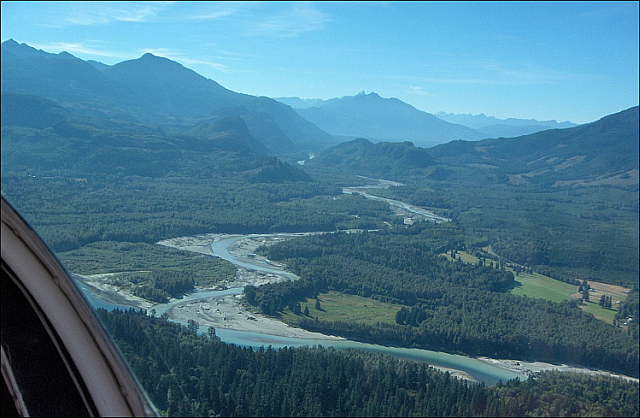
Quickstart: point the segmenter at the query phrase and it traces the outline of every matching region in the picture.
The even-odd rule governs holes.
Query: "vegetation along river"
[[[421,361],[440,368],[457,370],[468,377],[478,382],[483,382],[487,385],[495,385],[499,380],[505,381],[516,378],[526,379],[526,375],[507,370],[470,357],[420,349],[411,349],[363,343],[344,339],[326,340],[321,340],[310,338],[288,337],[259,332],[251,332],[217,328],[216,333],[224,342],[243,346],[249,346],[256,348],[263,346],[272,346],[273,348],[321,345],[325,347],[332,347],[337,349],[352,348],[360,349],[392,355],[400,358]],[[229,252],[229,247],[241,240],[249,238],[271,238],[280,234],[254,234],[230,236],[213,242],[211,248],[214,255],[222,258],[242,268],[285,277],[290,280],[297,280],[297,276],[273,266],[267,262],[249,258],[237,257]],[[187,296],[188,300],[203,299],[232,294],[242,294],[242,288],[232,288],[224,291],[215,291],[197,292]],[[171,304],[154,306],[158,315],[168,311],[172,307]],[[184,303],[184,300],[172,303]],[[206,332],[206,328],[199,331]]]
[[[256,349],[269,346],[276,348],[320,345],[337,349],[353,348],[382,353],[409,360],[425,362],[437,368],[451,371],[455,375],[490,386],[515,378],[527,379],[526,369],[520,368],[509,370],[498,365],[501,361],[489,359],[480,359],[421,349],[413,349],[364,343],[317,334],[300,332],[282,333],[275,332],[267,326],[262,329],[261,322],[253,322],[253,327],[248,330],[232,325],[220,326],[218,322],[214,327],[217,335],[223,342]],[[303,234],[251,234],[247,235],[224,235],[202,241],[198,252],[209,253],[208,249],[210,244],[211,255],[219,257],[232,263],[244,271],[260,272],[263,282],[299,279],[295,274],[285,271],[284,267],[254,254],[245,246],[244,251],[237,250],[249,241],[260,242],[277,239],[284,239]],[[237,301],[247,283],[237,282],[228,289],[222,290],[198,290],[179,299],[174,299],[167,303],[155,305],[148,311],[158,316],[168,314],[170,319],[186,325],[188,321],[184,315],[180,316],[179,312],[191,305],[200,319],[205,312],[195,310],[208,305],[214,307],[226,300],[232,299]],[[94,306],[107,309],[122,309],[126,307],[120,299],[112,300],[103,294],[98,296],[85,287],[81,286]],[[437,222],[447,222],[449,219],[439,217],[427,211],[423,212],[413,207],[409,208],[401,202],[394,201],[389,203],[404,210],[404,215],[415,216]],[[243,312],[242,306],[234,305],[234,314],[243,315],[248,320],[255,320],[251,313]],[[359,192],[370,199],[370,195],[363,193],[362,189],[345,188],[344,193]],[[211,323],[203,321],[198,333],[206,333]],[[258,321],[270,321],[270,326],[279,321],[261,317]],[[279,327],[294,329],[278,322]]]

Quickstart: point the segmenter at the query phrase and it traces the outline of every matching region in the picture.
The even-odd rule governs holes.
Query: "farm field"
[[[515,277],[516,285],[510,292],[514,295],[545,299],[555,302],[560,302],[564,300],[577,299],[581,297],[577,290],[576,286],[563,282],[535,272],[533,274],[521,272]],[[594,281],[588,281],[591,289],[589,301],[580,306],[582,309],[594,315],[595,317],[608,323],[612,323],[617,311],[617,302],[625,300],[629,289],[621,286],[607,284]],[[457,254],[462,262],[469,263],[477,263],[479,259],[475,256],[459,250]],[[611,297],[612,303],[612,308],[602,308],[598,303],[603,294]],[[507,267],[507,271],[512,271],[515,276],[515,272],[512,268]],[[449,259],[451,259],[450,255],[442,254]]]
[[[301,303],[301,308],[304,313],[305,307],[309,307],[309,317],[327,321],[346,321],[361,322],[370,325],[380,322],[385,323],[395,323],[395,315],[402,306],[377,301],[372,299],[355,295],[351,295],[333,292],[323,293],[319,295],[320,305],[320,310],[316,309],[316,299],[309,298],[306,303]],[[297,315],[287,310],[282,316],[282,320],[292,325],[297,325],[299,319],[305,315]]]

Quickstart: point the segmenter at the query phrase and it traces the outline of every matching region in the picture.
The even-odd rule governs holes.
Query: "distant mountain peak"
[[[79,59],[66,51],[63,51],[56,54],[37,49],[30,46],[25,43],[19,43],[12,38],[2,43],[2,53],[8,52],[20,57],[36,57],[54,58],[75,59]]]
[[[139,58],[142,59],[154,59],[163,58],[158,56],[157,56],[149,52],[148,52],[144,54]]]
[[[61,58],[72,59],[76,59],[77,57],[65,51],[63,51],[57,54]]]
[[[476,115],[470,114],[461,114],[447,113],[440,111],[435,115],[439,118],[445,121],[465,126],[480,131],[488,137],[515,137],[529,134],[549,129],[562,129],[578,126],[568,121],[562,122],[558,122],[555,120],[544,120],[509,118],[505,119],[501,119],[481,113]]]
[[[351,97],[364,98],[371,98],[375,99],[377,98],[381,98],[377,93],[373,92],[371,92],[368,94],[363,90],[355,96],[351,96]]]
[[[426,147],[456,139],[478,140],[487,137],[479,132],[467,127],[446,122],[426,112],[420,111],[411,105],[396,98],[384,98],[373,92],[367,94],[363,92],[354,96],[346,96],[339,99],[332,99],[311,107],[295,109],[298,113],[319,127],[334,135],[346,138],[364,137],[374,141],[400,142],[410,141],[419,146]]]
[[[168,77],[169,79],[189,73],[192,78],[195,74],[198,78],[205,79],[202,76],[186,68],[181,64],[164,57],[147,52],[138,58],[120,62],[112,66],[110,71],[120,71],[123,69],[127,69],[124,71],[139,71],[138,76],[144,77],[144,81],[152,81],[154,78],[145,72],[154,71],[158,72],[157,75],[164,73],[164,78]]]
[[[147,63],[161,63],[170,64],[179,67],[183,67],[183,65],[177,62],[161,56],[155,55],[149,52],[147,52],[137,59],[132,61],[137,61]]]
[[[19,43],[13,39],[10,39],[2,43],[2,52],[7,51],[22,57],[27,56],[41,55],[42,54],[51,55],[43,51],[38,50],[24,43]]]

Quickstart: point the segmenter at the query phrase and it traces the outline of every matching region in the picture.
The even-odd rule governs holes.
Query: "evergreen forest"
[[[275,350],[270,347],[254,350],[220,342],[212,327],[200,335],[197,325],[188,327],[168,322],[166,317],[154,318],[141,311],[111,311],[99,310],[99,314],[162,415],[177,416],[399,416],[638,416],[638,385],[618,378],[548,371],[526,381],[513,380],[490,387],[480,384],[470,384],[433,369],[424,364],[351,349],[340,351],[321,347],[285,348]]]

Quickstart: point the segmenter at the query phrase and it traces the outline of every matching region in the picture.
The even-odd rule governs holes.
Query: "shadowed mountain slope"
[[[414,147],[411,142],[394,143],[384,142],[375,144],[366,139],[359,138],[354,140],[342,143],[325,151],[305,164],[310,170],[321,169],[387,179],[400,180],[404,179],[408,176],[418,176],[429,175],[432,171],[436,162],[425,149]]]
[[[49,99],[70,110],[89,116],[167,125],[172,124],[174,129],[191,128],[203,119],[210,119],[220,112],[227,116],[238,116],[245,120],[252,135],[274,153],[278,155],[318,150],[337,142],[332,136],[301,117],[288,106],[269,98],[252,96],[231,91],[185,67],[168,59],[147,54],[137,59],[126,61],[110,66],[94,62],[86,62],[67,53],[52,54],[9,40],[2,43],[2,92],[34,95]]]
[[[298,168],[277,160],[265,147],[252,136],[243,119],[237,116],[229,116],[217,119],[210,123],[202,123],[181,135],[167,135],[160,129],[145,124],[95,118],[71,113],[55,103],[40,97],[2,92],[2,172],[10,168],[13,172],[29,173],[36,176],[47,175],[58,175],[76,177],[108,176],[118,174],[151,177],[174,176],[200,177],[223,176],[240,176],[250,181],[277,182],[308,180],[308,175]]]
[[[637,106],[590,123],[567,129],[554,129],[514,138],[489,139],[475,142],[463,141],[456,141],[430,148],[428,152],[441,163],[445,163],[451,166],[480,169],[486,172],[502,173],[508,177],[509,182],[517,184],[532,183],[552,185],[569,184],[638,184],[638,139],[639,135],[638,108]]]

